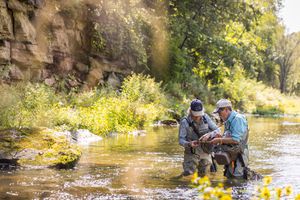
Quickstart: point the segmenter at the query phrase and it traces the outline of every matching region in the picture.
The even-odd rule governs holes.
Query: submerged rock
[[[22,130],[0,130],[0,166],[10,165],[31,166],[40,166],[60,168],[70,168],[74,166],[79,159],[81,155],[81,151],[79,147],[75,144],[70,143],[67,138],[68,137],[55,135],[52,131],[48,130],[43,130],[39,129],[35,130],[24,129]]]

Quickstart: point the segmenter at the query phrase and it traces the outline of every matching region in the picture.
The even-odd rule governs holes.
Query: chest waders
[[[182,118],[185,119],[188,123],[190,128],[192,128],[194,133],[196,134],[198,138],[197,139],[201,138],[202,136],[211,131],[208,125],[207,119],[206,119],[204,115],[202,118],[203,122],[203,125],[202,125],[200,125],[200,132],[197,128],[192,121],[191,121],[186,117]],[[202,143],[200,145],[204,153],[211,154],[213,150],[213,145],[209,144],[205,143],[207,144]],[[211,173],[212,172],[216,172],[217,170],[217,165],[213,156],[211,155],[212,164],[210,168]],[[197,153],[196,152],[195,148],[191,147],[190,148],[190,152],[193,154]],[[193,140],[189,137],[187,138],[189,142]],[[201,128],[203,126],[204,124],[204,127],[205,128]],[[206,127],[207,125],[207,129]]]
[[[230,164],[232,169],[233,169],[232,174],[234,173],[235,169],[237,166],[237,160],[239,160],[241,164],[241,165],[244,169],[243,176],[243,178],[247,179],[245,170],[248,169],[243,158],[243,156],[244,152],[247,147],[248,138],[249,136],[249,131],[247,126],[247,133],[245,140],[244,140],[238,144],[221,145],[215,146],[213,151],[215,152],[214,155],[215,159],[219,165],[225,165],[225,169],[224,174],[225,175],[229,169]],[[231,122],[227,130],[231,130]],[[235,116],[232,121],[237,117]]]

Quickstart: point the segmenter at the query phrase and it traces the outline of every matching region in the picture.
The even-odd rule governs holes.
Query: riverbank
[[[172,96],[170,91],[150,77],[142,75],[133,74],[124,80],[120,89],[107,88],[97,89],[85,92],[71,92],[67,94],[56,92],[51,88],[44,85],[31,83],[11,85],[0,85],[0,92],[1,97],[0,104],[0,129],[13,129],[46,127],[52,129],[57,127],[62,130],[71,130],[86,129],[95,134],[103,136],[113,132],[122,133],[126,133],[138,130],[159,120],[178,119],[185,114],[190,102],[194,97],[188,95],[188,91],[178,90],[178,96]],[[300,111],[299,101],[300,97],[283,95],[277,90],[267,87],[261,83],[250,80],[238,79],[224,84],[222,95],[229,98],[232,102],[235,109],[239,109],[242,112],[263,115],[299,115]],[[214,108],[215,102],[220,98],[220,94],[208,100],[207,96],[202,97],[205,107],[207,113],[211,113]]]

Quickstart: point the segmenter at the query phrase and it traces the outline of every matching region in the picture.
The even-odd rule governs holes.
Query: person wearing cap
[[[187,113],[187,116],[182,118],[180,123],[179,132],[179,144],[184,147],[184,155],[183,168],[184,172],[181,174],[185,176],[190,175],[198,171],[199,176],[203,176],[207,173],[209,169],[212,164],[211,154],[203,149],[199,143],[198,139],[209,132],[211,136],[215,136],[220,134],[220,130],[207,114],[206,114],[202,103],[199,99],[194,99],[191,103]]]
[[[218,113],[220,117],[224,122],[224,133],[222,137],[211,140],[211,143],[217,145],[241,145],[242,152],[235,161],[231,161],[231,164],[225,166],[224,175],[229,178],[232,177],[245,178],[245,172],[248,166],[249,157],[248,144],[248,124],[246,119],[244,115],[238,113],[232,109],[232,105],[230,101],[226,99],[222,99],[217,102],[216,108],[213,113]]]

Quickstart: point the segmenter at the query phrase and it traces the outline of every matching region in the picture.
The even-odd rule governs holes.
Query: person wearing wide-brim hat
[[[199,139],[204,135],[209,133],[213,136],[219,134],[221,130],[217,126],[205,112],[202,102],[198,99],[194,99],[191,103],[188,111],[187,116],[182,118],[180,123],[179,134],[179,144],[184,147],[184,155],[183,168],[184,172],[181,174],[185,176],[193,174],[197,171],[200,176],[204,176],[210,168],[212,164],[212,160],[210,152],[206,152],[199,144]]]
[[[248,146],[248,124],[246,119],[244,115],[238,113],[232,109],[232,104],[229,100],[225,99],[220,99],[216,104],[216,108],[213,113],[217,113],[224,122],[224,133],[222,137],[211,140],[211,144],[218,145],[240,145],[241,149],[241,153],[237,156],[236,160],[232,160],[230,164],[224,166],[224,170],[225,168],[224,175],[229,178],[232,177],[245,178],[245,172],[248,166],[249,155]]]

